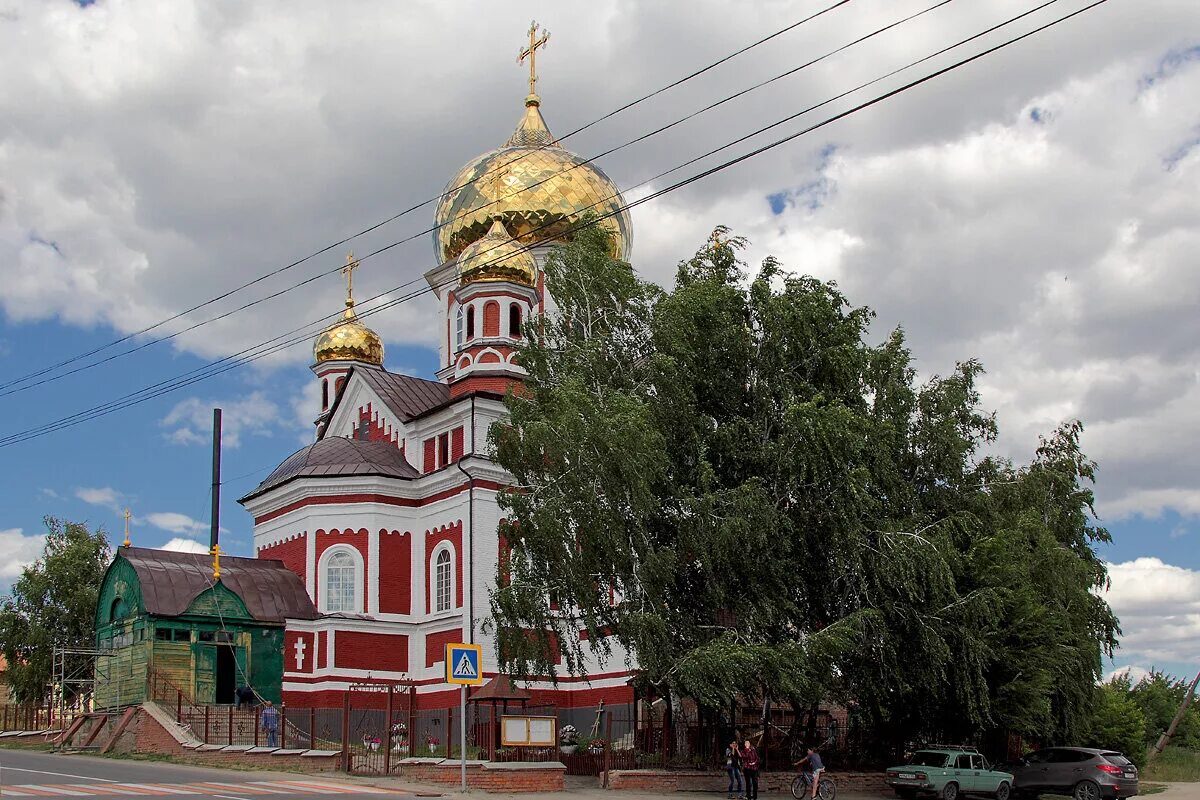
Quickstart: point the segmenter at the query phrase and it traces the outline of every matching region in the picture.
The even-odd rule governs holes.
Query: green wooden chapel
[[[318,616],[301,579],[277,560],[222,556],[220,562],[220,578],[214,581],[212,559],[210,555],[131,547],[119,547],[101,585],[96,612],[97,647],[101,652],[95,667],[95,707],[102,709],[126,706],[146,700],[150,672],[180,689],[188,701],[200,704],[233,704],[236,687],[248,684],[262,697],[280,703],[285,619],[312,619]]]

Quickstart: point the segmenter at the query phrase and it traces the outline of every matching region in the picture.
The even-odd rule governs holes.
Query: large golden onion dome
[[[352,360],[382,366],[384,357],[384,348],[381,338],[372,330],[359,321],[355,312],[352,294],[352,273],[359,265],[351,253],[347,258],[347,266],[343,269],[348,280],[346,307],[341,320],[331,325],[319,334],[314,343],[314,359],[317,364],[335,360]]]
[[[468,245],[457,257],[458,274],[461,284],[492,281],[509,281],[529,286],[535,285],[537,276],[537,266],[530,251],[512,238],[498,218],[493,223],[486,235]]]
[[[599,223],[612,233],[616,257],[628,259],[632,231],[629,215],[619,190],[598,166],[563,148],[552,136],[541,114],[539,97],[532,93],[527,97],[525,112],[516,129],[505,145],[482,155],[468,163],[450,181],[436,212],[435,248],[438,258],[446,262],[462,253],[467,246],[485,237],[498,220],[512,237],[525,246],[561,238],[589,212],[601,216],[612,214]]]

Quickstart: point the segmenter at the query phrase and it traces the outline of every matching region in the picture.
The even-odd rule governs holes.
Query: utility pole
[[[210,553],[213,557],[213,577],[216,581],[220,577],[219,566],[219,552],[220,502],[221,475],[222,410],[220,408],[213,408],[213,435],[210,533]]]
[[[1191,683],[1184,697],[1174,718],[1170,724],[1166,732],[1162,734],[1148,755],[1148,760],[1162,753],[1174,735],[1177,728],[1184,717],[1197,687],[1200,682],[1200,671]]]

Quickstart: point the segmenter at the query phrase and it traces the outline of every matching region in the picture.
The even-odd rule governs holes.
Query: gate
[[[342,719],[342,768],[349,773],[373,775],[386,775],[397,770],[400,761],[411,753],[409,732],[416,728],[416,700],[415,687],[409,683],[396,684],[354,684],[346,691]]]

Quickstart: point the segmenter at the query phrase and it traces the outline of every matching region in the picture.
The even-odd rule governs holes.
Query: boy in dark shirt
[[[797,766],[801,766],[807,762],[812,773],[811,784],[811,796],[812,800],[816,799],[822,773],[824,772],[823,762],[819,754],[809,746],[806,751],[806,757],[797,762]]]

